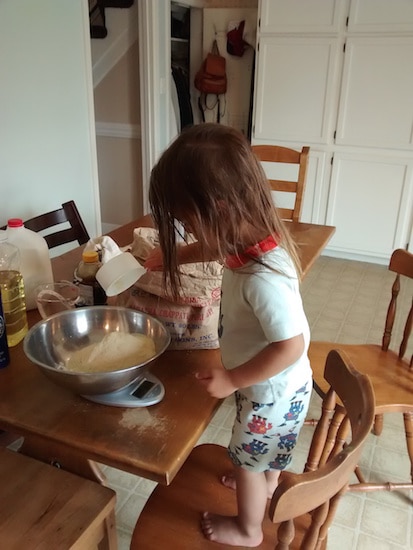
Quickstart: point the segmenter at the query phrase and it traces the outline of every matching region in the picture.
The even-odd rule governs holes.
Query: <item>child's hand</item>
[[[154,271],[162,271],[163,269],[163,259],[162,252],[160,247],[156,247],[151,251],[149,255],[145,261],[144,266],[147,270]]]
[[[229,373],[223,368],[206,368],[196,373],[195,376],[205,388],[210,395],[217,398],[225,398],[234,393],[237,388],[232,383]]]

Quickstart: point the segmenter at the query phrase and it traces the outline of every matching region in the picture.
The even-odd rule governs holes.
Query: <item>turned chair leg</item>
[[[376,414],[375,417],[373,426],[373,430],[372,430],[374,435],[379,436],[381,435],[383,428],[383,414]]]
[[[403,413],[405,431],[407,448],[408,453],[411,465],[410,471],[410,475],[413,483],[413,413],[409,412]]]

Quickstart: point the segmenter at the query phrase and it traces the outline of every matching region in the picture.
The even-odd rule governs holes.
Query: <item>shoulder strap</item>
[[[211,53],[215,55],[220,55],[219,49],[218,46],[216,38],[213,42],[211,50]]]

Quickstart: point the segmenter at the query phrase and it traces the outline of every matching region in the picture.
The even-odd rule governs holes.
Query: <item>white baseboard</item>
[[[390,258],[387,259],[385,258],[372,255],[367,255],[334,250],[327,247],[321,255],[326,256],[343,259],[377,264],[382,265],[388,265]]]

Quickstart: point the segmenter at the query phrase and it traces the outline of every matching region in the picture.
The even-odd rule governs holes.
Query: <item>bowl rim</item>
[[[135,309],[122,306],[104,305],[98,305],[96,306],[83,306],[78,308],[62,311],[54,314],[45,319],[42,319],[33,325],[26,334],[23,340],[23,349],[25,354],[29,361],[52,372],[58,372],[68,376],[78,377],[80,376],[90,378],[103,375],[113,375],[119,373],[130,372],[136,369],[140,369],[156,359],[166,351],[171,342],[171,336],[163,322],[154,316],[144,312]],[[34,360],[28,350],[29,341],[39,327],[48,323],[50,319],[71,315],[75,312],[89,310],[107,310],[130,311],[149,318],[153,320],[165,329],[166,343],[164,350],[158,352],[153,356],[144,362],[121,369],[117,369],[112,371],[107,371],[85,372],[73,371],[63,368],[62,369],[50,366],[40,361]],[[129,334],[143,334],[137,332]]]

